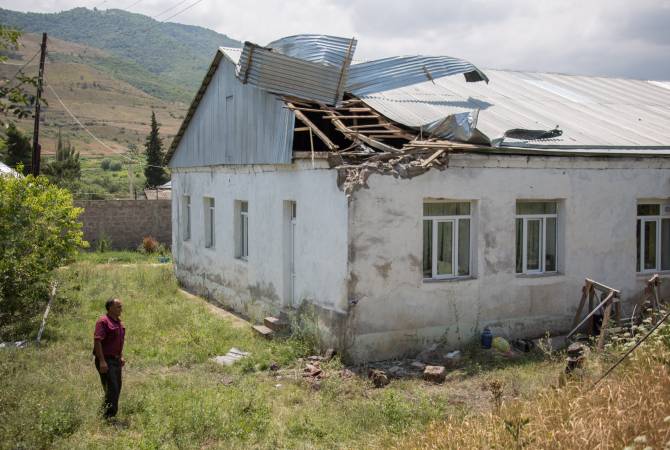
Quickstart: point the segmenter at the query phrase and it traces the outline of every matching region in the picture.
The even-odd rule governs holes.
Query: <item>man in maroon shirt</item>
[[[105,394],[103,409],[104,417],[108,419],[114,417],[118,410],[118,401],[122,384],[122,368],[125,362],[122,356],[125,334],[125,328],[120,319],[122,308],[122,302],[116,298],[111,298],[105,304],[108,313],[100,317],[96,323],[94,334],[94,344],[95,366],[99,373]]]

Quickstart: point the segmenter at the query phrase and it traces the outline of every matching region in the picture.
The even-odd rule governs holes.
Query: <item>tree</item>
[[[83,239],[82,225],[77,219],[83,209],[74,207],[71,193],[50,183],[46,177],[29,175],[24,177],[0,176],[0,261],[0,334],[3,338],[16,337],[30,326],[44,305],[49,282],[51,281],[54,269],[70,261],[80,249],[89,246]]]
[[[26,88],[38,86],[36,77],[28,77],[24,75],[21,68],[11,79],[4,78],[0,79],[0,126],[5,126],[12,121],[7,120],[7,116],[15,116],[18,118],[22,118],[30,116],[32,112],[31,106],[35,104],[35,95],[26,92]],[[18,40],[20,36],[20,32],[0,24],[0,52],[16,49],[18,46]],[[0,63],[6,61],[7,57],[0,54]]]
[[[32,154],[32,146],[28,137],[23,134],[20,130],[16,128],[15,124],[10,123],[6,131],[5,146],[2,158],[4,163],[13,168],[22,167],[24,175],[25,174],[29,173],[29,168],[31,164]]]
[[[56,159],[48,162],[45,166],[43,172],[52,182],[60,186],[73,190],[76,188],[76,184],[81,175],[81,168],[79,158],[79,152],[76,152],[69,140],[64,146],[61,131],[59,128],[56,155]]]
[[[159,124],[157,123],[154,110],[152,111],[151,122],[151,130],[146,139],[145,147],[146,165],[144,172],[146,179],[146,187],[155,187],[163,184],[169,180],[169,178],[164,167],[164,157],[162,140],[159,135]]]

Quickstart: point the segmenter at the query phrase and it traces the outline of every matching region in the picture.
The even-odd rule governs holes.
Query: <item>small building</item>
[[[311,37],[292,47],[285,40],[263,47],[246,44],[244,49],[219,49],[171,149],[173,250],[177,278],[187,288],[210,297],[256,320],[307,305],[315,312],[325,345],[337,346],[351,361],[380,360],[414,353],[437,340],[454,349],[476,338],[485,326],[510,339],[570,331],[585,277],[620,289],[625,312],[631,310],[651,273],[670,274],[670,83],[498,70],[480,71],[465,61],[397,58],[350,65],[353,45],[328,45],[329,53],[308,45],[323,44],[324,37]],[[346,80],[333,81],[312,65],[335,66]],[[340,50],[339,66],[328,59]],[[275,68],[265,58],[281,58]],[[332,90],[314,93],[324,85]]]

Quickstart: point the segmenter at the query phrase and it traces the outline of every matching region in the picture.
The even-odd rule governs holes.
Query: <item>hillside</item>
[[[48,44],[49,54],[45,69],[45,82],[52,87],[67,106],[87,128],[116,152],[125,152],[130,144],[141,147],[148,132],[151,111],[155,110],[159,121],[162,125],[161,134],[168,143],[179,127],[187,106],[182,102],[171,102],[157,98],[110,74],[92,65],[74,61],[74,56],[85,52],[101,60],[111,57],[105,51],[68,42],[51,37]],[[48,155],[54,152],[57,133],[59,128],[84,156],[107,155],[114,153],[93,139],[71,118],[50,89],[46,87],[44,96],[48,104],[42,108],[41,140],[44,154]],[[10,54],[8,64],[0,65],[0,76],[10,76],[39,49],[40,35],[26,34],[21,37],[19,50]],[[36,57],[25,69],[26,75],[36,75],[38,61]],[[32,119],[19,121],[19,127],[27,131],[32,131]]]
[[[92,10],[84,8],[77,8],[59,13],[22,13],[0,8],[0,23],[31,33],[47,32],[51,37],[103,50],[104,53],[83,51],[70,53],[63,61],[89,65],[116,78],[120,79],[145,92],[165,100],[188,102],[197,89],[218,46],[241,46],[240,42],[205,28],[174,23],[163,23],[146,16],[116,9],[104,10]]]

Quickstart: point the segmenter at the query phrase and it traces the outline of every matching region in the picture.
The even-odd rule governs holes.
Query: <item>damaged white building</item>
[[[620,289],[625,312],[639,298],[649,274],[670,272],[670,83],[496,70],[481,71],[466,61],[445,57],[402,57],[357,63],[353,58],[356,41],[324,36],[293,36],[262,47],[247,43],[243,49],[220,48],[172,146],[173,252],[177,277],[185,287],[210,297],[256,321],[313,304],[325,344],[339,349],[350,361],[379,360],[410,354],[437,340],[455,348],[477,337],[485,326],[506,337],[533,337],[570,330],[586,276]]]

